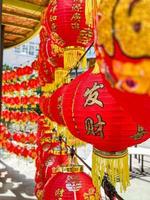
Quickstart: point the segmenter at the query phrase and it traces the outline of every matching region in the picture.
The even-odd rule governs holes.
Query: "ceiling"
[[[36,33],[40,28],[40,21],[44,10],[47,6],[49,0],[3,0],[2,9],[2,23],[4,26],[4,48],[7,48],[15,46],[25,41]]]

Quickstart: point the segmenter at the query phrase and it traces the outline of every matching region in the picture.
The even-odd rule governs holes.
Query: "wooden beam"
[[[24,36],[25,38],[26,34],[19,33],[13,32],[13,31],[17,30],[15,29],[11,31],[8,31],[4,30],[5,33],[10,34],[14,34],[18,36]]]
[[[12,42],[13,42],[13,41],[9,39],[5,39],[4,37],[4,43],[7,42],[7,43]]]
[[[36,16],[35,18],[31,16],[25,16],[24,14],[16,13],[12,13],[5,11],[4,10],[2,14],[13,17],[13,16],[24,19],[28,19],[36,22],[40,22],[40,18],[39,20]]]
[[[4,32],[4,38],[6,34],[7,35],[10,35],[15,36],[19,38],[20,37],[21,38],[25,38],[25,36],[23,35],[12,33]]]
[[[3,4],[9,5],[8,6],[13,8],[23,10],[21,11],[36,13],[40,14],[44,8],[45,7],[41,6],[31,3],[18,0],[3,0]]]
[[[14,42],[15,41],[10,39],[6,38],[8,39],[4,38],[4,40],[6,40],[10,42]]]
[[[34,29],[26,26],[20,25],[13,23],[7,22],[3,22],[2,24],[7,26],[11,26],[16,27],[22,29],[29,30],[30,31]]]

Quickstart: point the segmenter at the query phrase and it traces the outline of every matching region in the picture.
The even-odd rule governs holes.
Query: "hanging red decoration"
[[[99,6],[100,10],[97,14],[96,23],[96,29],[97,35],[96,42],[99,48],[103,53],[103,56],[100,58],[102,62],[100,64],[108,67],[107,73],[107,77],[113,89],[110,88],[110,91],[122,106],[127,109],[127,110],[140,125],[147,129],[150,129],[150,124],[148,119],[150,118],[150,104],[147,102],[150,102],[150,70],[149,66],[150,62],[150,43],[148,39],[149,37],[149,30],[150,22],[148,19],[148,13],[150,12],[149,1],[125,1],[119,2],[106,0],[99,2]],[[110,5],[108,10],[108,4]]]
[[[45,161],[45,184],[47,180],[48,182],[48,179],[52,178],[55,174],[54,172],[53,174],[53,169],[62,165],[64,165],[68,163],[68,156],[66,152],[60,152],[56,151],[58,152],[54,151],[56,152],[49,154],[49,155]]]
[[[96,191],[93,185],[91,177],[83,172],[82,166],[78,166],[74,165],[76,166],[61,167],[60,170],[52,179],[48,180],[48,181],[44,187],[44,200],[51,200],[60,199],[65,200],[78,199],[82,200],[89,199],[96,199]]]
[[[60,125],[65,125],[64,121],[62,117],[62,101],[65,90],[67,86],[67,84],[65,84],[59,88],[51,95],[49,103],[49,113],[48,117],[53,121],[57,122]]]
[[[42,83],[46,84],[47,83],[52,83],[54,79],[54,73],[55,69],[47,60],[43,60],[43,61],[39,63],[39,67],[38,71],[39,75],[39,79],[40,79]]]
[[[64,67],[68,69],[69,68],[73,67],[82,55],[86,46],[90,44],[93,39],[93,31],[90,27],[86,25],[85,20],[85,16],[84,12],[85,6],[85,1],[81,1],[79,0],[75,1],[71,0],[66,1],[64,0],[57,0],[55,1],[50,1],[48,7],[45,12],[45,17],[42,22],[44,26],[45,26],[50,38],[52,39],[52,41],[60,47],[64,47]]]
[[[39,57],[39,61],[43,61],[42,62],[46,60],[47,61],[54,67],[56,68],[58,67],[62,67],[62,69],[64,65],[63,62],[64,62],[63,55],[63,51],[64,51],[62,47],[60,47],[55,43],[52,40],[48,35],[45,27],[43,27],[40,33],[40,40]]]
[[[64,118],[70,131],[77,137],[84,141],[88,142],[93,144],[94,148],[93,161],[94,164],[93,169],[93,174],[97,172],[100,175],[95,175],[94,179],[97,180],[96,176],[102,179],[103,175],[105,169],[115,185],[116,180],[115,177],[118,172],[119,174],[120,180],[124,190],[129,183],[128,170],[128,164],[127,147],[143,142],[148,139],[150,135],[147,130],[140,126],[135,123],[132,119],[118,104],[114,97],[110,94],[105,85],[103,79],[102,75],[96,67],[92,72],[88,72],[85,77],[76,84],[78,82],[76,80],[71,82],[68,87],[70,92],[72,90],[72,94],[66,90],[64,97],[65,98],[73,103],[69,103],[70,109],[69,107],[68,111],[63,112]],[[97,166],[95,162],[104,162],[104,165],[98,164]],[[70,115],[67,114],[71,111],[72,120],[70,120]],[[110,162],[113,169],[109,171]],[[125,174],[126,178],[122,179],[123,174]],[[96,157],[96,155],[99,155],[99,161]],[[105,161],[102,161],[101,158],[106,158]],[[111,157],[114,161],[112,163]],[[121,165],[120,162],[125,163]],[[75,85],[76,85],[76,89],[74,90]],[[63,109],[65,106],[63,103]],[[69,100],[69,95],[71,98]]]

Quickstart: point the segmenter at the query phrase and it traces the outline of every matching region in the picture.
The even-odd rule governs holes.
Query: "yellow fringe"
[[[95,64],[94,70],[93,68],[92,74],[99,74],[101,71],[101,69],[97,62]]]
[[[120,183],[120,191],[124,190],[125,191],[127,187],[128,185],[129,187],[129,176],[128,159],[128,155],[127,153],[124,157],[116,158],[107,158],[101,157],[93,152],[92,159],[92,174],[93,182],[98,192],[100,189],[101,184],[105,173],[107,173],[112,184],[115,186],[117,181],[121,182]]]
[[[86,143],[79,139],[73,136],[70,131],[69,131],[67,127],[59,126],[58,124],[57,129],[58,133],[61,134],[66,137],[67,141],[67,143],[69,146],[73,146],[72,145],[76,147],[82,146],[87,144]]]
[[[55,91],[56,87],[55,89],[55,84],[53,83],[49,83],[45,84],[41,89],[42,89],[42,92],[47,93],[53,93],[51,92]]]
[[[68,72],[67,70],[61,68],[57,68],[55,71],[55,85],[59,85],[60,86],[65,83],[66,79],[67,78],[65,78]]]
[[[90,26],[93,26],[93,0],[86,0],[85,3],[85,12],[86,24]]]
[[[100,10],[100,6],[101,0],[86,0],[85,3],[85,12],[86,24],[90,26],[93,26],[94,24],[94,18],[96,17],[96,13]]]
[[[84,53],[85,49],[81,47],[68,47],[64,49],[64,68],[68,70],[71,70],[69,69],[74,68],[81,57]],[[86,58],[85,55],[81,62],[81,67],[82,65],[83,71],[86,67]]]
[[[69,146],[73,146],[72,145],[76,147],[83,146],[87,144],[83,141],[79,139],[72,135],[70,131],[66,128],[65,129],[64,135],[65,135],[67,139],[67,143]]]

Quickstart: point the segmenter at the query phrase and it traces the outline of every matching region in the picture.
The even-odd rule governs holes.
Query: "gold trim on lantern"
[[[81,47],[68,46],[70,47],[65,47],[64,50],[64,68],[68,70],[70,70],[72,68],[76,67],[76,65],[81,57],[84,53],[85,52],[85,48]],[[86,58],[85,55],[81,62],[82,69],[85,69],[86,65]]]
[[[112,158],[121,158],[127,155],[128,153],[127,149],[122,151],[116,152],[108,152],[102,151],[98,149],[94,148],[93,151],[93,153],[104,158],[109,158],[107,159]]]
[[[52,154],[57,155],[67,155],[68,154],[67,151],[68,153],[67,148],[64,149],[52,149],[51,152]]]
[[[76,173],[83,172],[83,166],[81,165],[69,165],[65,166],[60,166],[58,170],[57,171],[57,172],[68,173]]]

